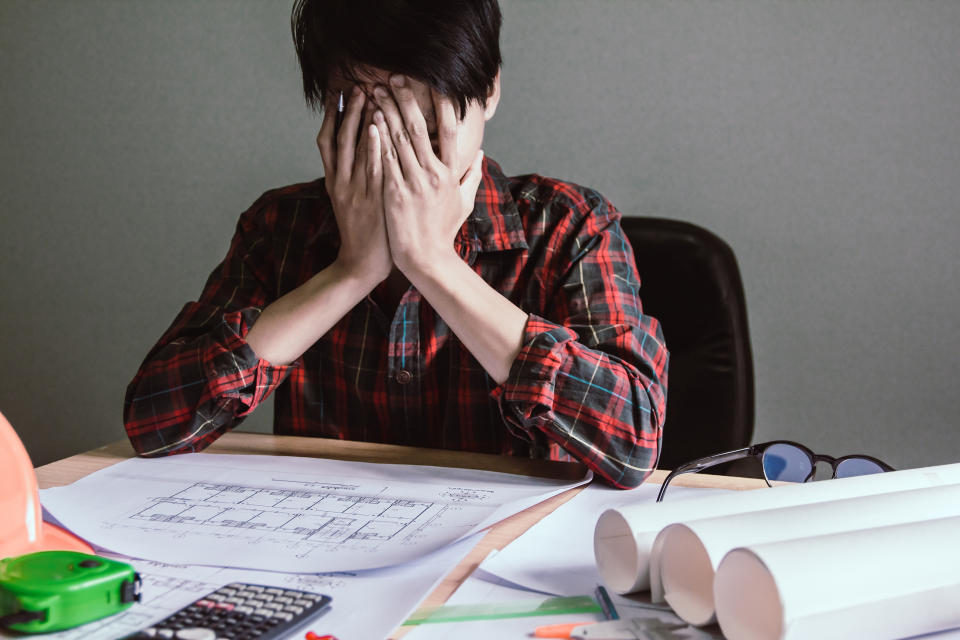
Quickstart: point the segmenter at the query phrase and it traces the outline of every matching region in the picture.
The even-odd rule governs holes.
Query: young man
[[[275,432],[557,459],[577,458],[618,488],[638,486],[656,465],[665,407],[667,355],[657,321],[642,314],[632,253],[613,206],[593,190],[536,175],[508,178],[481,150],[485,123],[495,114],[500,98],[500,12],[496,0],[297,0],[292,26],[308,103],[325,111],[317,140],[326,177],[265,193],[240,219],[226,259],[212,272],[198,302],[188,303],[146,359],[126,391],[125,427],[138,454],[152,456],[199,450],[237,424],[275,391]],[[337,109],[341,91],[346,105],[340,124]]]

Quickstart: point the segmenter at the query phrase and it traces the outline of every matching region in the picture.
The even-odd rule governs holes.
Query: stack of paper
[[[128,559],[144,577],[144,601],[121,615],[61,634],[65,638],[114,638],[151,624],[221,585],[236,581],[296,587],[333,596],[333,609],[321,619],[322,627],[344,640],[384,637],[396,628],[437,583],[473,548],[478,532],[504,518],[567,489],[589,481],[589,475],[575,483],[475,470],[403,465],[375,464],[291,457],[190,454],[166,458],[126,460],[70,485],[40,492],[47,515],[106,553]]]
[[[899,638],[960,626],[960,550],[960,468],[957,464],[672,502],[638,505],[605,512],[595,530],[595,553],[599,571],[608,586],[624,594],[650,588],[653,601],[666,601],[682,619],[698,626],[718,621],[725,636],[732,639],[827,638]]]
[[[414,560],[563,491],[590,480],[588,476],[575,483],[469,469],[367,463],[292,457],[191,454],[155,459],[128,459],[67,486],[44,490],[41,495],[42,505],[72,532],[99,547],[129,556],[160,561],[291,572],[354,571],[392,566]]]

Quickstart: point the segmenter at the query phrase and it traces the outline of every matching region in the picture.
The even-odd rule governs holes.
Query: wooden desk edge
[[[586,473],[582,464],[514,458],[504,456],[327,439],[238,432],[231,432],[223,436],[203,452],[209,453],[243,455],[268,455],[314,457],[371,462],[472,468],[575,481]],[[422,606],[442,605],[493,549],[502,549],[541,519],[581,491],[584,487],[577,487],[537,504],[494,525],[469,553],[422,602]],[[128,440],[122,440],[36,468],[39,487],[46,488],[64,485],[135,455]],[[673,482],[678,486],[717,488],[743,490],[766,486],[762,480],[698,474],[679,475]],[[659,469],[648,478],[649,483],[660,484],[669,472]],[[407,632],[402,627],[390,637],[399,638]]]

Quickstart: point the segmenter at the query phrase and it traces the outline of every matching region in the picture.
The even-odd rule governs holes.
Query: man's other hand
[[[374,285],[385,279],[393,267],[385,224],[383,200],[383,174],[379,131],[371,122],[372,104],[365,110],[366,97],[359,87],[353,87],[339,132],[335,135],[336,107],[329,103],[324,110],[324,116],[317,140],[325,171],[326,188],[331,199],[341,241],[336,263],[344,272],[368,280]]]
[[[482,151],[478,150],[469,167],[461,167],[458,152],[462,130],[453,104],[448,98],[431,89],[439,142],[439,158],[434,151],[423,112],[410,86],[410,81],[402,76],[391,76],[391,91],[380,85],[373,92],[379,109],[374,113],[374,123],[379,131],[383,171],[383,198],[387,232],[392,256],[398,268],[410,277],[413,270],[430,269],[454,252],[454,238],[473,209],[475,196],[481,179]]]

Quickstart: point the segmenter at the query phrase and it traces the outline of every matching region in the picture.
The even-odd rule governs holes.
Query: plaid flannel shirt
[[[340,238],[323,179],[266,192],[240,219],[225,260],[212,272],[197,302],[188,303],[148,355],[127,390],[124,408],[125,428],[136,451],[145,457],[201,450],[248,415],[271,393],[276,393],[274,431],[281,433],[557,459],[578,459],[611,484],[624,488],[638,485],[656,466],[665,410],[668,355],[657,320],[642,314],[638,278],[629,244],[619,224],[620,212],[593,190],[536,175],[507,178],[496,163],[486,158],[475,207],[454,241],[459,254],[485,281],[528,314],[523,345],[504,384],[498,386],[416,289],[411,286],[390,318],[369,295],[292,364],[278,367],[258,357],[243,339],[264,308],[330,264],[337,255]]]

